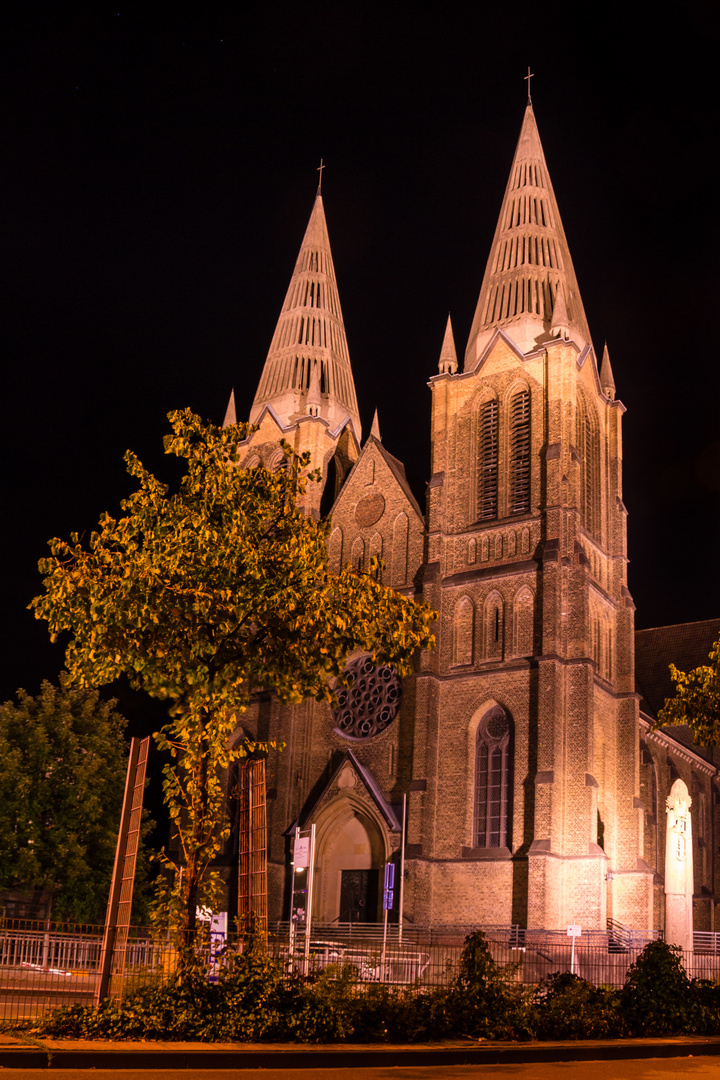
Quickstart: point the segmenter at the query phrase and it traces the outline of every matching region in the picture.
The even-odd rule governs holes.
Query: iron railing
[[[297,975],[333,977],[333,972],[351,966],[356,975],[358,990],[374,983],[421,989],[450,985],[457,976],[466,936],[475,928],[467,926],[423,927],[405,924],[401,936],[397,925],[389,925],[384,950],[382,924],[314,924],[307,953],[291,946],[288,923],[274,925],[267,946],[289,976]],[[7,920],[0,923],[0,1020],[20,1023],[62,1005],[93,1003],[98,982],[103,929],[99,926],[74,926]],[[535,985],[550,974],[571,969],[596,985],[622,987],[630,965],[636,960],[648,938],[618,924],[610,924],[607,932],[584,932],[575,941],[574,958],[570,939],[565,932],[495,926],[483,928],[492,956],[510,981]],[[166,936],[141,928],[130,928],[126,965],[119,996],[125,996],[142,984],[166,982],[178,973],[179,955]],[[222,971],[244,947],[241,936],[205,934],[196,947],[197,959],[212,982],[222,977]],[[696,931],[694,952],[683,955],[688,975],[720,979],[720,934]]]

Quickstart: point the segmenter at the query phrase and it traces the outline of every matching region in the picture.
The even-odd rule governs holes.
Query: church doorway
[[[351,923],[375,921],[377,917],[379,870],[366,870],[344,869],[341,873],[340,906],[339,921]]]
[[[324,809],[316,821],[317,848],[314,917],[320,923],[355,922],[377,922],[381,917],[381,902],[380,875],[387,856],[384,829],[369,809],[346,797],[340,797]]]

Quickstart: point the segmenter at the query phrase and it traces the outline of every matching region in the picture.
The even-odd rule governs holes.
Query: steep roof
[[[557,293],[560,286],[569,335],[581,346],[592,343],[568,246],[539,136],[532,105],[528,102],[481,289],[465,357],[465,371],[473,369],[485,346],[497,328],[504,328],[525,353],[550,337]]]
[[[308,414],[321,416],[334,429],[349,415],[360,440],[361,427],[344,323],[339,298],[322,197],[319,193],[316,198],[268,354],[250,415],[253,423],[266,405],[271,405],[285,424]]]

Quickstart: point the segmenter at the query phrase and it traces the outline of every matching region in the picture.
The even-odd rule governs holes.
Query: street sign
[[[567,936],[574,938],[581,936],[582,929],[580,924],[570,924],[567,929]]]
[[[297,837],[295,841],[293,859],[296,870],[301,869],[305,869],[309,866],[310,840],[309,836]]]

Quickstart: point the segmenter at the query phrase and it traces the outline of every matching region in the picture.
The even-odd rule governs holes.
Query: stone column
[[[668,815],[666,837],[665,882],[666,905],[665,910],[665,940],[670,944],[678,945],[685,951],[693,951],[693,863],[692,830],[690,808],[692,801],[685,783],[679,778],[673,784],[669,795],[666,800],[666,811]]]

